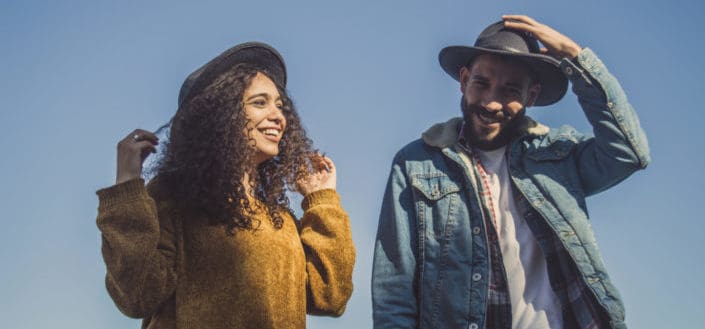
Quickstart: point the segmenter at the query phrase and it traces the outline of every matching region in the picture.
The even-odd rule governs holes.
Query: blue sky
[[[704,119],[699,98],[705,95],[704,1],[566,1],[562,0],[478,1],[237,1],[35,1],[1,0],[0,5],[0,145],[0,208],[2,212],[0,241],[0,328],[139,328],[138,322],[121,315],[105,292],[99,233],[95,224],[97,201],[94,191],[114,183],[116,142],[135,128],[155,129],[174,114],[179,86],[190,72],[235,43],[253,40],[266,41],[280,50],[288,64],[290,92],[316,145],[333,158],[339,170],[339,191],[351,218],[358,259],[354,274],[355,291],[344,316],[339,319],[309,317],[309,328],[371,328],[370,278],[373,243],[381,197],[393,154],[433,123],[458,115],[459,86],[438,67],[437,54],[444,45],[472,43],[480,30],[506,13],[528,13],[594,50],[621,82],[650,140],[653,164],[613,189],[588,199],[593,226],[610,274],[625,299],[628,324],[633,328],[697,328],[705,323],[704,221],[703,127]],[[569,124],[583,131],[591,130],[571,93],[551,107],[529,109],[529,115],[550,126]]]

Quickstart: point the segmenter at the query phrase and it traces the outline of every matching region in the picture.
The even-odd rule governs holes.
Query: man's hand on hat
[[[581,48],[576,42],[548,26],[538,22],[529,16],[523,15],[503,15],[502,18],[505,24],[505,27],[530,33],[545,46],[540,52],[558,59],[566,58],[573,59],[579,54]]]

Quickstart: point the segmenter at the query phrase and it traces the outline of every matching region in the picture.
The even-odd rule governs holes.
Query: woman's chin
[[[257,154],[255,156],[255,161],[257,165],[258,165],[267,161],[277,156],[279,152],[278,153],[278,149],[274,150],[258,150]]]

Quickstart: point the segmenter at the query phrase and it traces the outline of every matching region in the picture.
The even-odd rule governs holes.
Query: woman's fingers
[[[148,154],[157,152],[156,146],[158,145],[158,137],[152,133],[148,131],[140,129],[136,129],[122,140],[118,144],[118,158],[125,157],[129,158],[139,153],[141,160],[143,160]]]
[[[158,137],[154,134],[152,132],[140,129],[135,129],[129,136],[124,139],[132,139],[132,141],[137,142],[144,141],[148,141],[155,145],[158,144]]]
[[[325,170],[326,172],[331,173],[335,171],[335,167],[333,162],[329,157],[325,156],[319,154],[316,158],[315,161],[315,168],[317,171],[321,171]]]
[[[317,152],[310,155],[309,159],[311,167],[314,173],[322,171],[326,171],[330,172],[330,170],[327,162],[331,160],[324,155],[323,155]]]
[[[313,192],[323,189],[336,189],[336,169],[333,161],[329,158],[318,153],[310,155],[309,159],[312,172],[308,173],[304,178],[297,181],[297,190],[305,196]]]
[[[150,141],[140,141],[142,142],[137,142],[135,143],[135,147],[139,149],[142,160],[144,160],[149,154],[158,152],[154,142]]]
[[[121,183],[136,178],[140,177],[142,170],[142,164],[148,155],[157,151],[158,140],[157,136],[150,132],[142,129],[136,129],[118,143],[117,158],[117,168],[116,183]]]
[[[322,161],[325,165],[328,172],[333,173],[335,173],[335,166],[332,160],[328,157],[323,157]]]

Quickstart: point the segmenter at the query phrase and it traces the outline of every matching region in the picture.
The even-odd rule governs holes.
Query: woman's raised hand
[[[142,165],[147,156],[152,153],[156,153],[156,147],[158,144],[158,137],[154,134],[148,131],[140,129],[136,129],[126,137],[121,140],[117,146],[117,166],[116,185],[134,179],[139,178],[142,172]]]
[[[313,192],[324,189],[336,189],[336,169],[333,161],[329,158],[320,154],[313,154],[310,159],[312,168],[312,172],[304,178],[297,181],[297,188],[298,192],[305,196]]]

